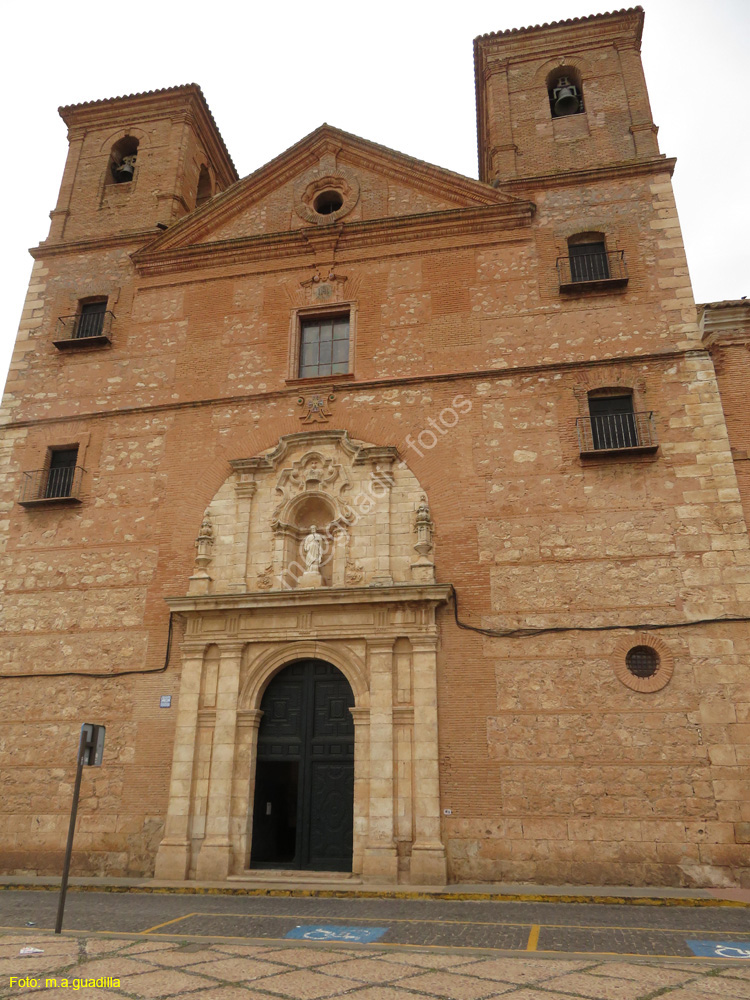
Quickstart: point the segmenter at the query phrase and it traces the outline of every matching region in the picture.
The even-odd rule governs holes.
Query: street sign
[[[750,938],[749,940],[732,942],[722,941],[687,940],[687,944],[696,956],[718,958],[741,959],[750,960]]]
[[[381,927],[366,927],[327,925],[298,925],[286,934],[285,938],[319,941],[348,941],[362,943],[376,941],[386,933],[389,928]]]
[[[55,934],[61,933],[75,828],[82,775],[84,766],[101,766],[102,763],[106,726],[96,724],[84,723],[81,727],[78,748],[76,774],[73,792],[73,799],[63,869],[55,928]]]
[[[85,723],[82,727],[83,757],[83,766],[101,766],[102,762],[106,727],[102,725],[92,724]]]

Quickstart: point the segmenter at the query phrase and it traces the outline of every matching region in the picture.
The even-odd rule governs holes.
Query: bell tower
[[[68,128],[69,150],[56,208],[52,212],[48,243],[68,242],[150,230],[167,226],[237,180],[236,171],[199,86],[190,84],[158,91],[63,107],[58,110]]]
[[[474,40],[480,180],[492,183],[655,158],[659,152],[640,56],[644,12],[640,6],[627,10],[484,35]]]

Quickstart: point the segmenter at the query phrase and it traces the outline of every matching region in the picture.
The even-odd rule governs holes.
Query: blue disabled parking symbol
[[[696,956],[735,959],[750,959],[750,941],[736,942],[688,940],[687,944]]]
[[[343,941],[363,943],[376,941],[389,929],[380,927],[352,927],[336,925],[298,925],[286,934],[286,938],[316,941]]]

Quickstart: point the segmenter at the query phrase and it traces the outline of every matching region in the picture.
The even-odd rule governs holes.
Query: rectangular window
[[[48,499],[66,497],[71,496],[78,455],[78,446],[61,449],[53,449],[50,453],[50,460],[45,483],[44,497]]]
[[[341,313],[333,316],[302,319],[300,324],[299,377],[305,378],[335,374],[346,374],[349,370],[350,320],[349,314]]]
[[[107,303],[107,299],[82,303],[75,328],[74,337],[76,339],[102,336]]]
[[[610,277],[607,254],[604,242],[586,243],[569,245],[571,281],[578,282],[606,280]]]
[[[637,447],[639,443],[632,396],[628,395],[614,396],[589,397],[589,409],[591,421],[591,430],[594,450]]]

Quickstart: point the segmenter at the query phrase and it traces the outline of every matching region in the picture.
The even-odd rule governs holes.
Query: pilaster
[[[230,835],[232,780],[235,761],[240,672],[243,643],[228,643],[220,647],[220,662],[209,785],[206,833],[197,862],[197,878],[203,880],[224,880],[230,872],[232,865],[232,847]]]
[[[394,836],[394,763],[393,730],[393,638],[368,641],[368,654],[370,675],[369,806],[368,838],[363,861],[363,876],[372,881],[379,879],[396,883],[398,873],[397,854]]]
[[[437,637],[422,636],[412,639],[414,722],[414,808],[415,838],[411,855],[411,883],[416,884],[447,884],[446,854],[441,832],[438,748],[437,679]]]
[[[155,878],[182,880],[187,878],[190,867],[190,814],[192,781],[196,741],[201,680],[205,647],[202,643],[200,646],[184,645],[177,717],[174,740],[173,757],[168,806],[164,836],[158,850],[155,871]]]

